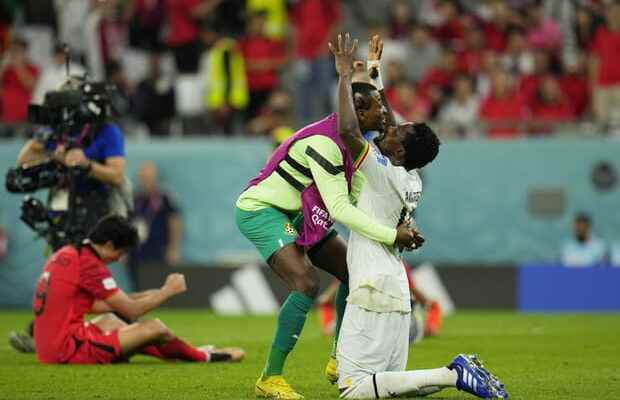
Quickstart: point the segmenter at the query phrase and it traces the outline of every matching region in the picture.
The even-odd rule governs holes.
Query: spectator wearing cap
[[[25,122],[27,118],[28,105],[31,101],[33,91],[39,76],[39,68],[29,61],[27,54],[28,44],[23,38],[15,37],[12,41],[4,62],[0,67],[0,105],[1,109],[0,118],[0,122],[7,124],[15,124]]]
[[[248,16],[246,27],[246,35],[240,39],[239,45],[245,61],[245,67],[249,92],[249,103],[246,109],[246,120],[253,119],[266,102],[274,89],[279,83],[279,72],[286,61],[283,41],[272,40],[266,34],[266,12],[254,12]]]
[[[590,216],[585,213],[579,213],[574,217],[573,230],[573,236],[564,243],[561,250],[561,259],[564,266],[569,267],[589,267],[604,263],[606,251],[606,247],[604,242],[592,234],[592,222]]]
[[[617,0],[606,6],[606,24],[598,28],[591,46],[592,52],[591,63],[591,70],[592,74],[591,81],[594,96],[593,101],[594,114],[599,123],[605,126],[615,123],[620,123],[620,4]]]

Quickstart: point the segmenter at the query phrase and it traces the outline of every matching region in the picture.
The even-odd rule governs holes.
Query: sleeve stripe
[[[354,167],[357,171],[361,165],[364,161],[368,155],[370,151],[370,144],[366,141],[364,148],[357,158],[354,163]]]
[[[310,145],[306,149],[305,153],[321,166],[325,170],[332,175],[336,175],[344,171],[344,166],[342,165],[335,166],[328,160],[321,155],[314,149]]]

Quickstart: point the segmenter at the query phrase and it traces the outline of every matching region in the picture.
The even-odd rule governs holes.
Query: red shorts
[[[71,364],[109,364],[113,362],[121,360],[121,349],[117,330],[107,332],[103,332],[100,328],[93,324],[87,322],[77,329],[71,332],[69,340],[75,341],[75,351],[65,362]]]

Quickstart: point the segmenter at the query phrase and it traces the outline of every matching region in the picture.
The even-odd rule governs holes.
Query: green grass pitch
[[[502,378],[513,399],[541,400],[558,399],[620,399],[620,315],[557,315],[475,312],[461,312],[446,319],[441,338],[426,339],[412,349],[409,358],[409,368],[430,368],[445,365],[458,352],[478,353],[492,371]],[[137,399],[254,399],[253,385],[262,367],[275,324],[275,317],[224,317],[194,310],[190,311],[164,311],[156,313],[177,334],[195,344],[210,342],[220,345],[239,345],[247,350],[247,359],[239,364],[210,364],[167,363],[141,356],[133,358],[130,364],[103,366],[43,366],[37,364],[34,356],[15,353],[3,338],[0,342],[0,399],[44,399],[48,400],[89,399]],[[323,370],[330,347],[330,339],[320,336],[316,315],[311,315],[296,349],[289,358],[286,373],[289,382],[308,399],[338,399],[337,390],[324,379]],[[24,327],[30,316],[28,312],[0,312],[0,333],[4,338],[10,329]],[[452,389],[432,395],[431,399],[474,399],[468,395]]]

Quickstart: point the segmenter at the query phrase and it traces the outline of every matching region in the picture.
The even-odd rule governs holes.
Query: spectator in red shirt
[[[480,27],[476,25],[472,25],[465,34],[464,46],[462,50],[458,52],[457,60],[458,64],[458,68],[460,72],[469,75],[477,74],[481,68],[483,53],[486,45],[485,36]]]
[[[413,24],[415,20],[413,11],[411,5],[407,1],[401,0],[396,0],[391,3],[390,12],[389,37],[397,40],[406,39],[409,35]]]
[[[201,53],[201,44],[199,38],[199,23],[216,10],[223,0],[167,0],[166,7],[166,11],[168,18],[169,32],[166,40],[167,44],[173,52],[177,69],[181,73],[197,73]]]
[[[248,21],[246,27],[247,32],[245,37],[242,37],[239,44],[245,60],[246,73],[250,97],[245,116],[247,120],[254,118],[258,112],[264,105],[272,92],[277,86],[279,82],[278,73],[286,61],[282,42],[269,38],[266,34],[265,28],[266,24],[266,12],[256,12],[248,16]]]
[[[296,62],[293,68],[297,84],[297,90],[299,103],[297,107],[302,125],[311,122],[331,112],[332,108],[332,88],[334,80],[333,63],[326,43],[334,36],[335,30],[341,18],[340,0],[298,0],[290,11],[290,20],[292,24]]]
[[[620,4],[617,0],[606,7],[606,24],[597,30],[591,47],[592,51],[591,64],[592,75],[591,82],[594,96],[593,101],[593,109],[597,121],[605,126],[620,122]]]
[[[169,274],[162,288],[129,295],[119,289],[106,264],[117,261],[139,242],[137,231],[127,219],[117,216],[109,216],[100,220],[85,241],[78,247],[64,246],[49,258],[38,281],[33,301],[35,346],[38,359],[41,363],[94,364],[108,364],[127,359],[135,353],[141,353],[169,360],[181,360],[199,362],[239,360],[245,355],[241,349],[215,349],[206,347],[196,348],[179,339],[159,320],[142,320],[128,325],[112,314],[107,314],[89,321],[85,321],[84,314],[98,314],[115,312],[130,320],[134,320],[154,309],[170,298],[185,291],[186,285],[183,275],[177,273]]]
[[[527,117],[528,111],[526,103],[518,90],[515,89],[512,76],[502,70],[495,72],[491,78],[491,94],[482,101],[479,111],[479,117],[488,127],[487,131],[488,137],[495,139],[507,139],[517,137],[522,131],[522,124]]]
[[[569,100],[563,94],[557,78],[552,75],[547,75],[542,79],[536,102],[532,109],[532,115],[533,119],[530,131],[534,135],[548,134],[552,133],[557,124],[570,122],[574,121],[575,113]]]
[[[492,6],[493,12],[488,22],[484,24],[483,28],[485,33],[488,48],[501,53],[505,48],[507,44],[507,33],[511,25],[511,10],[505,2],[495,2]]]
[[[438,10],[442,18],[442,23],[435,29],[434,36],[445,46],[451,46],[457,48],[462,46],[465,36],[465,28],[462,6],[461,8],[456,0],[441,0],[438,6]]]
[[[30,103],[33,91],[39,75],[39,69],[28,60],[26,52],[29,44],[23,39],[16,36],[12,41],[4,66],[0,68],[0,96],[1,112],[0,122],[7,124],[15,124],[27,121],[27,116],[28,104]]]
[[[537,90],[540,86],[542,79],[547,75],[551,73],[551,57],[549,53],[545,51],[539,50],[534,52],[533,57],[533,67],[530,67],[531,72],[522,76],[519,82],[519,90],[524,98],[531,107],[536,101]]]
[[[397,82],[387,91],[387,95],[390,106],[407,121],[418,122],[426,121],[429,117],[431,109],[431,103],[426,99],[416,93],[415,85],[412,81],[402,80]]]
[[[435,115],[446,96],[452,90],[452,80],[458,73],[458,68],[456,55],[453,50],[446,48],[443,53],[440,62],[433,68],[429,70],[418,84],[418,90],[420,95],[430,100],[432,105],[432,110],[431,115]]]
[[[576,118],[581,118],[589,109],[591,94],[591,89],[586,70],[587,63],[585,54],[579,52],[574,59],[565,60],[564,65],[564,73],[560,78],[560,85],[565,96],[570,102],[575,112]]]

